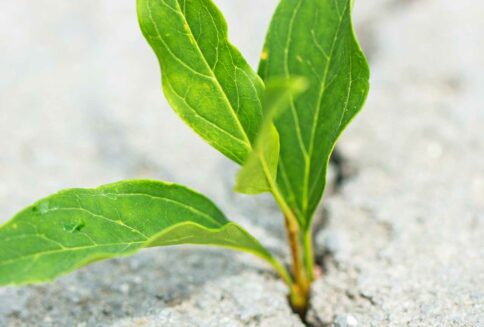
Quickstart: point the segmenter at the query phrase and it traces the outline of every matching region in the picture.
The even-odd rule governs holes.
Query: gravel
[[[344,135],[338,147],[352,171],[340,187],[331,186],[320,214],[326,216],[326,228],[318,233],[316,250],[324,275],[313,284],[313,305],[308,315],[310,326],[484,326],[484,317],[484,147],[484,97],[484,45],[482,39],[484,4],[471,0],[378,0],[356,3],[357,30],[372,65],[372,89],[364,111]],[[0,1],[0,150],[0,222],[7,220],[19,209],[41,197],[65,187],[89,187],[126,178],[153,178],[183,183],[208,195],[233,219],[243,225],[279,256],[288,260],[282,222],[268,196],[252,198],[231,193],[232,181],[237,168],[193,134],[172,112],[161,95],[157,62],[138,31],[133,1]],[[222,250],[185,246],[167,249],[150,249],[130,258],[100,262],[46,285],[0,289],[0,326],[304,326],[287,305],[285,287],[266,265],[248,255]],[[270,15],[277,1],[216,1],[226,14],[232,39],[255,67]]]

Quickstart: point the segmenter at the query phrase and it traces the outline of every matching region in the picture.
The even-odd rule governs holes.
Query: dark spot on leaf
[[[85,226],[86,225],[82,222],[77,222],[79,223],[67,223],[63,225],[64,230],[67,232],[73,233],[81,231]]]

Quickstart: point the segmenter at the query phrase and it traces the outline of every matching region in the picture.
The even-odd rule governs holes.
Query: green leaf
[[[287,79],[277,79],[266,82],[264,98],[264,119],[258,136],[253,151],[239,172],[236,179],[235,191],[247,194],[257,194],[271,191],[275,184],[276,180],[279,155],[279,135],[273,123],[274,118],[276,117],[289,107],[291,99],[296,97],[306,89],[307,84],[304,78],[291,78]]]
[[[46,198],[25,209],[0,228],[0,285],[33,283],[47,281],[92,262],[104,259],[129,255],[144,247],[183,244],[192,244],[215,245],[249,252],[277,265],[273,258],[258,241],[237,224],[228,221],[218,208],[204,196],[182,186],[154,181],[135,180],[106,185],[95,189],[73,189],[62,191]]]
[[[369,70],[367,62],[356,40],[351,20],[351,0],[282,0],[274,14],[266,40],[259,69],[259,73],[265,81],[276,77],[295,75],[307,78],[310,85],[305,93],[292,101],[290,108],[274,121],[280,137],[280,156],[278,169],[277,184],[286,201],[296,215],[301,226],[305,231],[309,228],[312,216],[321,198],[324,189],[328,162],[336,141],[344,129],[362,107],[369,89]]]
[[[156,54],[161,65],[163,90],[171,106],[190,127],[210,144],[228,157],[241,165],[252,150],[252,146],[262,120],[262,109],[261,98],[264,86],[260,78],[247,63],[240,53],[228,40],[226,21],[211,0],[137,0],[138,15],[140,26],[144,35]]]
[[[276,179],[277,169],[279,154],[279,136],[276,129],[273,124],[268,124],[268,127],[262,129],[253,152],[239,171],[236,177],[236,183],[234,189],[237,192],[247,194],[258,194],[271,191],[271,185]]]

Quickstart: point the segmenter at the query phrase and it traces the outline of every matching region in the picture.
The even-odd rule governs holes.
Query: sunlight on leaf
[[[224,18],[211,0],[137,0],[139,22],[142,32],[156,54],[161,66],[163,90],[171,106],[189,126],[212,146],[237,163],[242,164],[250,153],[262,120],[262,106],[261,99],[264,86],[262,81],[236,48],[228,41],[227,26]]]

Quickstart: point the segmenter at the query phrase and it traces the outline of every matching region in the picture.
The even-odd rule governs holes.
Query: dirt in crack
[[[356,167],[348,161],[338,148],[335,148],[329,162],[335,170],[335,177],[332,185],[327,189],[330,189],[330,195],[335,195],[339,193],[346,182],[356,175],[357,171]],[[328,269],[328,265],[332,259],[333,253],[328,249],[324,247],[320,249],[313,244],[313,248],[315,249],[315,259],[316,269],[320,270],[316,278],[323,278]],[[316,216],[313,223],[313,241],[317,235],[328,226],[330,218],[330,214],[327,208],[323,207]],[[306,317],[300,317],[303,324],[308,327],[325,327],[330,326],[333,324],[322,321],[313,311],[310,303]]]
[[[340,148],[335,148],[330,158],[330,162],[333,166],[336,172],[335,180],[334,184],[332,188],[332,193],[335,194],[340,192],[341,188],[345,183],[347,181],[351,178],[356,174],[356,167],[349,162],[339,149]]]
[[[335,195],[341,192],[342,186],[357,174],[357,168],[351,163],[348,160],[341,152],[339,148],[335,148],[329,162],[335,170],[335,176],[334,183],[327,189],[331,189],[330,195]],[[315,216],[313,228],[313,239],[328,226],[330,218],[330,214],[327,208],[323,206],[319,213]],[[321,271],[322,276],[327,270],[327,262],[331,259],[333,254],[329,249],[325,248],[320,249],[313,244],[313,248],[315,249],[315,262],[317,266]]]

